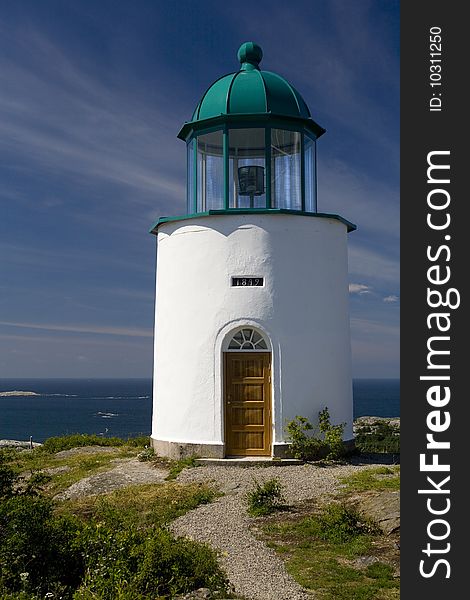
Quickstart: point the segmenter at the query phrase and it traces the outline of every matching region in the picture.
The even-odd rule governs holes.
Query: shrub
[[[139,562],[139,568],[135,578],[134,588],[136,592],[146,592],[151,598],[166,595],[172,597],[176,594],[186,593],[192,590],[205,587],[227,591],[228,581],[218,565],[215,553],[208,546],[194,543],[190,540],[181,538],[175,540],[166,530],[155,530],[154,534],[145,540]]]
[[[150,461],[155,457],[155,453],[153,447],[149,446],[146,446],[137,456],[138,461],[145,462]]]
[[[367,426],[359,427],[356,432],[355,441],[356,448],[361,452],[380,453],[385,453],[400,454],[400,438],[399,431],[386,421],[378,421],[373,427]]]
[[[64,598],[71,597],[65,590],[73,590],[79,584],[83,571],[83,559],[74,545],[76,529],[75,524],[70,518],[53,518],[51,501],[45,497],[25,494],[16,494],[0,502],[0,591],[22,592],[44,596],[47,592],[60,594]]]
[[[330,422],[330,416],[327,406],[319,413],[319,430],[324,439],[316,435],[308,435],[307,432],[315,430],[307,418],[301,416],[297,416],[287,424],[286,429],[290,442],[290,450],[294,458],[302,460],[318,460],[324,458],[328,460],[334,460],[340,458],[345,452],[344,444],[342,440],[345,424],[332,425]]]
[[[290,449],[292,456],[297,459],[304,460],[316,460],[322,458],[326,455],[324,443],[319,438],[307,435],[307,431],[313,430],[313,427],[309,420],[301,416],[297,416],[291,421],[287,423],[286,430],[289,437]]]
[[[183,538],[176,539],[166,530],[157,527],[146,531],[131,529],[115,530],[102,523],[91,523],[83,530],[83,543],[87,553],[87,567],[85,576],[81,586],[74,595],[75,600],[98,598],[102,600],[129,600],[173,597],[177,594],[183,594],[201,587],[226,591],[228,583],[217,562],[215,553],[208,547]]]
[[[18,486],[19,477],[7,466],[2,463],[0,455],[0,480],[2,497],[0,503],[0,597],[5,599],[30,600],[53,597],[65,600],[152,600],[156,598],[169,598],[203,587],[224,592],[228,590],[228,581],[218,565],[215,553],[208,547],[186,539],[176,539],[166,530],[156,524],[142,521],[139,527],[117,508],[103,502],[102,509],[94,511],[86,522],[68,514],[58,515],[54,513],[52,500],[40,494],[40,487],[44,482],[41,474],[32,477],[26,485]],[[198,492],[189,496],[185,504],[175,508],[172,517],[201,503],[210,501],[215,494],[207,488],[201,488]],[[160,523],[170,519],[170,513],[161,516]]]
[[[158,597],[173,597],[201,587],[227,592],[228,581],[218,565],[215,553],[210,548],[187,539],[176,539],[166,530],[160,527],[137,528],[124,524],[93,519],[87,523],[71,517],[58,517],[53,514],[51,501],[45,497],[22,494],[5,499],[0,505],[0,597],[16,594],[26,598],[45,597],[49,593],[67,600],[80,600],[100,598],[100,600],[148,600]]]
[[[319,427],[320,431],[324,436],[324,442],[327,447],[327,454],[326,456],[327,460],[334,460],[339,458],[345,454],[345,447],[342,439],[344,431],[345,423],[335,425],[331,425],[329,412],[326,406],[322,411],[319,412]]]
[[[13,494],[13,488],[16,477],[15,473],[9,466],[4,464],[0,460],[0,498],[9,496]]]
[[[279,480],[275,478],[273,478],[262,484],[255,482],[255,488],[247,494],[248,506],[248,513],[254,516],[268,515],[282,507],[283,497],[282,490],[282,486]]]

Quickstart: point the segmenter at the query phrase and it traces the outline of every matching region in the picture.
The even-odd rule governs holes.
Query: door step
[[[270,457],[250,456],[232,456],[234,457],[218,458],[199,458],[195,460],[198,465],[241,466],[249,467],[256,466],[280,466],[299,465],[303,464],[303,460],[293,459],[283,459]]]

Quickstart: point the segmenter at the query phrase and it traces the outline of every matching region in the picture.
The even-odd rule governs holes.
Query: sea
[[[75,433],[95,434],[108,437],[115,436],[125,438],[150,434],[152,411],[152,379],[0,379],[0,439],[29,440],[31,436],[33,441],[41,442],[50,437]],[[400,417],[400,379],[355,379],[353,383],[354,417],[367,416]],[[38,395],[4,395],[9,391],[34,392]]]

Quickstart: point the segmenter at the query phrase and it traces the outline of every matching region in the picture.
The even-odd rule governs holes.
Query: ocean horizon
[[[150,434],[152,410],[152,380],[147,378],[121,379],[73,379],[69,378],[37,379],[1,378],[0,383],[0,439],[28,440],[31,436],[34,441],[41,442],[50,437],[75,433],[85,433],[126,438]],[[367,416],[400,417],[400,379],[353,379],[354,417]],[[4,395],[8,391],[33,392],[36,395]]]

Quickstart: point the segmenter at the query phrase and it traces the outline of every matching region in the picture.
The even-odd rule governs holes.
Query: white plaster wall
[[[278,214],[241,214],[208,216],[166,223],[159,226],[156,290],[153,438],[171,442],[223,444],[223,387],[222,354],[224,341],[235,327],[247,324],[256,327],[268,338],[272,350],[274,442],[283,442],[285,422],[299,414],[315,421],[319,410],[328,405],[333,423],[346,422],[345,439],[352,439],[352,397],[347,264],[347,230],[344,224],[333,218]],[[264,287],[231,287],[231,276],[264,276]]]

